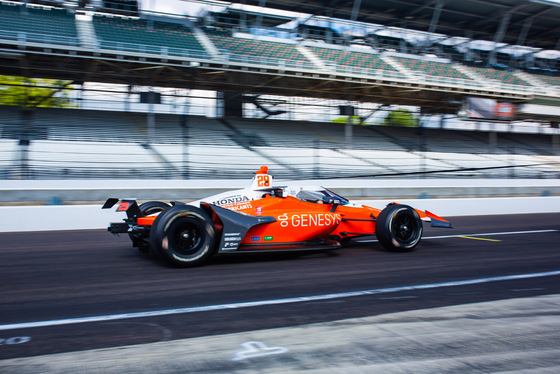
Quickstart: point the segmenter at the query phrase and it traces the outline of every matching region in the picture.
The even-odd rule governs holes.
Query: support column
[[[361,5],[361,0],[354,0],[354,2],[351,16],[351,20],[353,21],[357,21],[358,16]]]
[[[489,131],[489,153],[495,153],[497,149],[497,134],[495,131],[491,131],[490,133]]]
[[[345,127],[345,131],[346,147],[348,149],[352,149],[353,147],[353,133],[352,116],[348,116],[347,119]]]
[[[532,25],[533,19],[533,17],[530,17],[525,20],[522,29],[520,33],[516,44],[519,45],[524,45],[527,36],[530,29]]]
[[[182,144],[182,179],[189,179],[190,175],[189,170],[189,129],[188,125],[189,107],[189,100],[187,96],[187,100],[185,103],[183,114],[180,119],[180,123],[182,134],[183,139]]]
[[[154,138],[155,140],[155,115],[154,111],[155,93],[153,90],[153,87],[150,87],[148,94],[148,108],[147,123],[148,135],[147,144],[151,144],[153,140]]]
[[[31,179],[31,171],[29,165],[29,148],[31,140],[32,126],[34,111],[34,109],[26,108],[22,108],[21,114],[22,118],[21,127],[21,133],[19,137],[19,149],[20,153],[19,162],[19,174],[17,179]]]
[[[128,112],[130,111],[130,105],[132,92],[133,88],[132,85],[128,85],[127,94],[127,96],[125,102],[125,111]]]
[[[428,31],[429,34],[434,33],[437,27],[437,26],[441,12],[441,10],[444,4],[444,0],[437,0],[432,17]]]
[[[497,44],[502,42],[505,31],[506,31],[510,21],[513,11],[509,11],[504,14],[504,15],[501,21],[498,29],[495,36],[494,41],[494,48],[491,52],[489,58],[490,63],[496,63],[497,45]]]

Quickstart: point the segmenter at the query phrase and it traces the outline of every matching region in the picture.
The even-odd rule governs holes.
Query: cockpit
[[[321,204],[332,204],[345,205],[349,203],[348,200],[327,189],[319,189],[313,190],[307,189],[303,189],[294,196],[299,200],[309,202]]]

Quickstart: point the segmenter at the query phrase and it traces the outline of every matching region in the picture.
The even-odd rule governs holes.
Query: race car
[[[423,230],[422,221],[430,221],[434,227],[451,227],[450,222],[427,211],[420,211],[406,205],[391,203],[382,210],[351,202],[324,187],[292,184],[275,186],[266,166],[262,166],[256,173],[248,188],[223,193],[190,203],[151,201],[138,205],[137,200],[109,198],[102,207],[106,210],[118,203],[117,211],[126,212],[127,218],[122,222],[109,224],[108,231],[114,234],[127,233],[132,241],[133,247],[138,247],[141,251],[153,253],[173,266],[188,267],[201,265],[215,254],[281,251],[326,250],[339,248],[347,244],[351,239],[375,234],[380,244],[389,251],[410,251],[420,243]]]

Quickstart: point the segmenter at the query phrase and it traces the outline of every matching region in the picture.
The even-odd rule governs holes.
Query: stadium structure
[[[146,10],[147,5],[136,1],[0,1],[0,74],[8,76],[55,79],[50,96],[71,88],[75,99],[67,108],[0,106],[0,175],[1,179],[56,178],[204,178],[243,177],[266,164],[280,177],[505,177],[558,178],[560,169],[560,25],[560,5],[550,1],[480,0],[357,0],[307,1],[302,4],[293,0],[183,1],[186,10],[197,5],[197,14],[167,14]],[[87,95],[93,93],[114,102],[92,108]],[[405,127],[389,120],[394,113],[406,116]],[[202,101],[207,108],[196,107],[201,92],[212,93]]]

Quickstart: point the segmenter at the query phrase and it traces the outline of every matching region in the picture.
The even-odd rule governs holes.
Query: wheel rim
[[[396,216],[393,221],[392,230],[397,240],[404,242],[407,242],[414,238],[414,234],[417,230],[417,226],[415,221],[411,215],[405,212],[402,212]]]
[[[186,222],[177,226],[173,233],[174,243],[173,247],[175,251],[183,255],[187,255],[195,253],[199,248],[202,241],[202,237],[200,229],[197,224]]]

